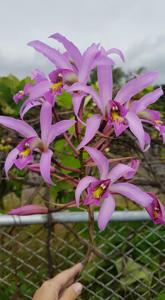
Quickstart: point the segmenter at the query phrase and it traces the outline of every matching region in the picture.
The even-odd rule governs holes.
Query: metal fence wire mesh
[[[95,235],[94,236],[98,251],[98,255],[94,254],[92,260],[87,266],[80,278],[84,285],[84,292],[80,299],[100,300],[137,299],[161,299],[165,299],[165,236],[163,227],[154,225],[148,221],[124,222],[111,222],[104,232],[100,233],[95,225]],[[13,299],[31,299],[34,292],[50,274],[55,274],[71,266],[76,262],[83,260],[87,247],[88,232],[86,223],[54,223],[51,228],[51,233],[49,228],[45,225],[11,226],[0,226],[0,300]]]

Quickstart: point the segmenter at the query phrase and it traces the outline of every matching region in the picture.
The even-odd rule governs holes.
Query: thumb
[[[59,300],[73,300],[77,299],[77,297],[81,294],[83,287],[84,286],[80,283],[79,282],[75,283],[65,290],[62,296]]]

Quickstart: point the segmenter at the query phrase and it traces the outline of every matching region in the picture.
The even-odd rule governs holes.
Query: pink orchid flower
[[[4,168],[7,176],[8,176],[8,172],[13,165],[20,169],[22,169],[32,162],[33,158],[33,152],[36,151],[41,153],[40,162],[40,171],[43,178],[46,183],[52,184],[51,175],[50,177],[51,169],[51,160],[53,153],[51,149],[49,149],[50,144],[56,139],[56,137],[60,135],[70,128],[70,127],[74,125],[75,121],[71,120],[64,120],[59,122],[55,124],[52,124],[52,107],[48,102],[44,102],[41,108],[40,117],[41,138],[37,133],[31,126],[24,121],[20,120],[10,117],[0,116],[0,124],[16,131],[25,138],[8,154],[6,159]]]
[[[13,209],[7,213],[10,215],[25,215],[42,214],[47,214],[48,212],[48,208],[44,206],[40,205],[33,204],[29,205],[24,205],[24,206]]]
[[[153,223],[158,224],[164,224],[165,226],[165,208],[155,194],[150,192],[151,193],[147,193],[152,197],[152,201],[146,208],[147,212],[148,212],[153,222]]]
[[[107,120],[107,129],[113,127],[117,138],[120,135],[128,128],[138,140],[141,150],[144,151],[148,149],[150,142],[150,138],[148,134],[144,131],[142,123],[144,121],[144,117],[147,116],[146,119],[152,119],[150,122],[157,129],[158,129],[165,139],[165,130],[164,126],[159,122],[160,118],[159,113],[152,110],[147,109],[148,106],[153,103],[156,102],[163,93],[163,89],[159,88],[145,95],[138,101],[133,101],[131,98],[140,92],[154,81],[158,77],[159,73],[157,72],[147,72],[131,80],[124,85],[118,92],[114,99],[112,101],[112,68],[109,66],[98,66],[98,76],[99,96],[91,87],[87,87],[76,83],[69,88],[69,92],[73,92],[75,90],[79,91],[80,90],[89,93],[95,100],[95,102],[100,109],[103,115],[96,114],[87,120],[86,126],[86,130],[85,135],[81,143],[79,144],[78,149],[84,147],[95,135],[100,126],[101,120]]]
[[[38,40],[30,42],[28,45],[31,46],[36,50],[41,53],[46,57],[56,66],[57,70],[56,69],[57,74],[60,74],[61,78],[64,78],[65,88],[66,92],[68,87],[77,82],[86,87],[86,90],[82,91],[78,93],[73,93],[73,105],[75,114],[77,115],[85,93],[89,93],[90,87],[86,86],[87,83],[90,78],[90,71],[98,66],[104,66],[109,65],[111,68],[114,63],[114,61],[108,56],[114,53],[120,56],[124,62],[124,55],[119,49],[113,48],[107,51],[102,47],[94,43],[82,54],[76,46],[70,41],[62,35],[58,33],[54,34],[49,37],[55,39],[58,41],[63,44],[63,45],[67,52],[61,53],[55,49]],[[102,107],[96,98],[96,103],[102,110]]]
[[[84,204],[87,205],[93,205],[100,206],[100,209],[98,217],[98,225],[100,230],[104,230],[112,215],[115,209],[115,201],[113,195],[116,194],[120,194],[130,199],[139,205],[146,208],[152,203],[152,197],[147,193],[143,191],[138,187],[130,183],[124,182],[117,182],[120,178],[129,179],[133,177],[137,169],[138,161],[135,161],[129,165],[127,165],[120,163],[110,170],[109,169],[109,162],[107,158],[103,155],[101,151],[91,147],[85,147],[86,151],[88,152],[98,168],[100,176],[99,180],[98,178],[91,176],[87,176],[81,179],[75,191],[75,195],[77,206],[79,206],[80,201],[80,197],[83,191],[87,189],[87,196],[85,197]]]

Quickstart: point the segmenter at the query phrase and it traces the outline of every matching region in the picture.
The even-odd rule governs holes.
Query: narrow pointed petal
[[[130,105],[130,109],[131,111],[136,113],[141,112],[144,110],[150,105],[156,102],[163,94],[163,92],[162,88],[158,88],[153,91],[149,93],[148,93],[145,95],[140,99],[136,101],[132,101],[134,102]]]
[[[41,81],[37,83],[32,87],[31,88],[29,94],[29,99],[32,100],[37,99],[43,96],[44,96],[44,94],[49,90],[51,83],[47,80],[43,80],[45,81]]]
[[[4,126],[9,128],[10,129],[17,131],[21,136],[29,138],[27,137],[30,137],[37,136],[37,132],[28,124],[24,121],[10,117],[2,116],[0,116],[0,124]]]
[[[34,49],[42,54],[49,59],[52,63],[56,65],[56,67],[61,68],[72,68],[70,64],[67,60],[63,54],[62,54],[57,50],[51,47],[40,41],[36,40],[29,43],[27,44],[30,46],[34,48]]]
[[[113,197],[111,196],[113,195],[109,195],[109,197],[104,200],[101,206],[98,217],[98,226],[101,231],[103,231],[107,225],[110,220],[115,209],[115,201]]]
[[[116,54],[120,57],[123,62],[125,62],[125,60],[123,52],[119,49],[115,48],[112,48],[110,49],[105,53],[110,54]]]
[[[48,145],[58,136],[64,133],[65,132],[75,124],[75,121],[73,120],[62,120],[51,126],[50,131],[48,137]]]
[[[20,115],[21,119],[23,119],[25,115],[31,108],[42,105],[42,101],[39,100],[38,102],[38,100],[30,101],[28,98],[23,104],[20,109]]]
[[[87,177],[82,178],[79,182],[76,188],[75,193],[76,205],[79,207],[80,198],[83,191],[88,187],[90,183],[97,181],[98,180],[94,177],[90,176],[85,176]]]
[[[129,168],[130,166],[132,170],[130,171],[129,171],[122,176],[126,179],[132,179],[136,173],[139,167],[140,163],[140,161],[136,159],[132,159],[130,163],[128,164]]]
[[[42,153],[41,155],[40,162],[40,171],[43,178],[45,182],[49,184],[53,184],[52,180],[51,179],[51,160],[53,153],[49,148],[47,151]]]
[[[77,148],[79,150],[91,141],[92,139],[96,134],[100,126],[101,120],[101,116],[99,115],[93,115],[93,116],[87,119],[86,124],[86,130],[85,135],[83,139]]]
[[[4,169],[7,177],[8,177],[8,173],[9,171],[12,167],[19,152],[20,151],[16,148],[12,149],[14,150],[11,150],[7,156],[6,161],[5,159]]]
[[[110,66],[99,66],[97,69],[98,80],[99,90],[100,97],[102,100],[105,108],[109,101],[112,100],[112,84],[113,86],[112,79],[112,67]]]
[[[153,83],[153,81],[157,79],[159,75],[159,72],[155,72],[157,71],[153,72],[147,72],[141,75],[136,78],[131,80],[124,85],[119,91],[116,96],[114,100],[119,102],[122,104],[123,104],[128,101],[135,95],[151,84]]]
[[[96,92],[89,86],[83,85],[85,84],[76,83],[74,84],[66,90],[69,92],[72,92],[81,91],[92,96],[93,100],[101,111],[103,114],[104,112],[104,110],[103,103],[102,103],[100,98]]]
[[[81,67],[80,67],[79,72],[78,79],[79,77],[79,82],[84,83],[86,83],[88,81],[91,69],[95,58],[98,52],[98,48],[96,44],[92,44],[91,46],[87,48],[87,49],[84,53],[82,59]]]
[[[109,170],[109,162],[107,158],[103,155],[103,153],[95,148],[89,147],[85,147],[85,150],[88,152],[92,159],[95,163],[99,170],[100,176],[102,180],[107,179],[108,174]]]
[[[80,67],[81,61],[81,54],[78,48],[70,41],[62,35],[58,33],[56,33],[50,36],[50,38],[56,39],[58,41],[63,44],[63,45],[69,54],[69,55],[78,68]]]
[[[129,127],[131,131],[138,140],[141,149],[143,152],[145,145],[145,133],[143,128],[142,123],[140,119],[136,114],[132,112],[128,112],[125,117],[127,120]]]
[[[147,193],[143,191],[138,187],[132,184],[128,183],[116,183],[110,186],[110,192],[117,194],[120,194],[130,199],[139,205],[140,205],[143,207],[147,207],[152,201],[152,197]]]
[[[118,164],[113,168],[112,169],[109,173],[108,178],[111,179],[111,183],[113,183],[118,180],[118,179],[127,175],[128,175],[129,172],[134,172],[134,169],[127,165],[120,163]]]
[[[129,126],[124,123],[125,122],[114,121],[113,124],[116,137],[120,136],[128,127]]]
[[[47,145],[48,141],[48,137],[50,132],[52,120],[52,107],[49,103],[45,101],[42,106],[41,108],[40,115],[40,122],[41,134],[41,138],[43,142]]]
[[[84,94],[80,93],[82,94],[73,94],[72,99],[73,103],[73,107],[75,115],[78,117],[78,113],[84,96]]]
[[[42,214],[47,214],[48,212],[48,208],[46,207],[45,206],[32,204],[33,205],[27,205],[14,209],[13,209],[7,213],[10,215],[25,215]]]

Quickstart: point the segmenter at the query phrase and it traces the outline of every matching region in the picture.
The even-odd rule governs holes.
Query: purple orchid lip
[[[85,200],[84,199],[84,204],[88,205],[91,204],[99,204],[101,200],[105,199],[108,195],[109,193],[108,188],[110,184],[111,180],[109,179],[105,179],[107,180],[96,180],[96,181],[91,183],[87,190],[88,195],[87,196]]]

